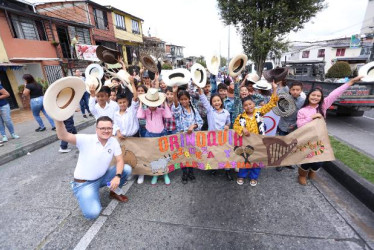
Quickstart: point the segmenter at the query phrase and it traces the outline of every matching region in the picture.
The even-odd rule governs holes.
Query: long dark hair
[[[323,112],[322,105],[324,101],[324,98],[322,89],[318,87],[314,87],[316,88],[311,89],[307,95],[303,106],[301,106],[303,107],[301,108],[306,107],[310,105],[309,98],[312,92],[317,91],[319,91],[321,94],[321,99],[318,104],[317,111],[317,113],[319,113],[323,115],[325,118],[326,114]]]
[[[211,96],[210,100],[210,104],[212,107],[212,102],[213,98],[217,96],[218,97],[219,97],[221,101],[221,105],[220,108],[224,109],[224,105],[223,100],[219,94],[220,93],[216,93],[212,95]]]
[[[193,112],[195,117],[196,117],[196,113],[194,108],[191,102],[191,98],[189,92],[185,90],[180,90],[178,93],[177,98],[178,96],[178,99],[179,101],[182,96],[186,96],[189,100],[189,104],[191,109],[192,109]],[[184,115],[184,109],[182,106],[182,111]]]
[[[26,82],[28,84],[35,84],[37,83],[34,78],[31,74],[25,74],[24,73],[23,78]]]

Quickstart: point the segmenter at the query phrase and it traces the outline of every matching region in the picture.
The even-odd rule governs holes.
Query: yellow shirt
[[[278,97],[276,93],[274,92],[271,97],[270,101],[266,104],[260,108],[256,108],[253,113],[251,118],[249,117],[245,111],[236,118],[233,127],[234,131],[241,136],[243,135],[243,128],[240,123],[240,119],[241,117],[245,119],[246,123],[245,127],[250,133],[259,134],[258,126],[256,120],[255,116],[257,112],[260,112],[262,116],[263,115],[267,113],[274,107],[277,105]]]

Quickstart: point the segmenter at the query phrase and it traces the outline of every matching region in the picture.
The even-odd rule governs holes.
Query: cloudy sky
[[[151,36],[156,36],[169,43],[185,46],[184,53],[186,57],[192,55],[197,56],[203,55],[208,56],[213,53],[221,53],[221,55],[227,57],[228,51],[228,41],[229,27],[225,26],[219,17],[216,0],[135,0],[93,0],[101,5],[111,5],[143,19],[143,31],[146,36],[150,27]],[[359,33],[365,13],[368,0],[326,0],[328,7],[319,13],[310,22],[306,24],[304,29],[296,33],[292,33],[288,36],[290,41],[314,41],[333,38],[338,38]],[[230,57],[234,55],[242,52],[241,41],[234,27],[230,27]],[[36,0],[27,0],[30,2],[39,2]]]

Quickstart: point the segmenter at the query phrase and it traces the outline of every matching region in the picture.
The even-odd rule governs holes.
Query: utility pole
[[[228,54],[227,63],[227,67],[228,69],[230,58],[230,24],[228,27]]]

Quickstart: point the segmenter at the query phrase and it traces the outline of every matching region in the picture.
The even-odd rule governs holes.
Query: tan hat
[[[255,73],[250,73],[249,75],[248,73],[246,80],[252,82],[253,84],[260,80],[260,77]]]
[[[188,84],[191,78],[191,73],[187,69],[181,68],[176,68],[178,69],[170,70],[164,70],[161,72],[162,78],[166,85],[170,87],[176,86],[180,86]]]
[[[262,90],[268,90],[272,89],[272,85],[265,80],[264,81],[263,79],[258,81],[253,85],[253,89],[254,88]]]
[[[139,98],[141,102],[150,107],[157,107],[164,103],[166,96],[165,94],[158,91],[158,89],[154,88],[149,88],[146,94],[142,94],[137,98]]]
[[[220,56],[218,55],[212,55],[209,60],[206,61],[207,65],[207,68],[210,73],[214,75],[218,75],[218,73],[220,65]]]
[[[362,66],[359,70],[358,75],[360,76],[364,76],[361,80],[361,81],[370,82],[374,82],[374,61],[369,63],[368,63]]]
[[[102,84],[100,80],[96,77],[89,75],[87,76],[86,77],[85,83],[86,85],[86,90],[89,94],[90,92],[90,87],[91,85],[95,85],[95,93],[98,93],[102,86]]]
[[[290,94],[286,93],[281,93],[277,96],[279,97],[277,104],[277,106],[272,109],[275,114],[281,117],[287,117],[291,115],[296,111],[296,107],[294,99]]]
[[[207,74],[205,69],[201,64],[197,63],[196,63],[191,67],[191,74],[192,80],[198,87],[203,88],[205,87],[207,79]]]
[[[140,57],[140,60],[143,66],[150,71],[154,73],[157,73],[158,71],[157,64],[153,58],[151,56],[147,55],[144,55]]]
[[[288,72],[288,68],[275,68],[277,69],[268,70],[263,72],[263,75],[265,79],[269,82],[274,82],[272,81],[279,82],[283,80],[287,77]]]
[[[232,77],[234,77],[238,76],[245,67],[247,62],[248,58],[245,54],[240,54],[231,59],[228,70],[229,70],[229,75]]]
[[[77,77],[70,76],[59,79],[49,86],[47,90],[44,95],[43,103],[44,108],[50,117],[57,121],[62,121],[66,120],[73,115],[76,109],[79,105],[79,103],[85,91],[85,84],[81,78]]]
[[[122,69],[123,70],[120,70],[116,73],[108,71],[114,78],[117,78],[121,80],[124,86],[126,86],[133,94],[133,90],[129,79],[130,75],[127,71]]]
[[[86,78],[89,75],[93,76],[101,80],[104,75],[104,71],[102,67],[98,64],[91,64],[86,68],[85,73]]]
[[[98,58],[102,61],[109,64],[114,64],[118,63],[117,58],[121,55],[119,51],[118,51],[101,45],[97,47],[96,52],[97,58]]]

